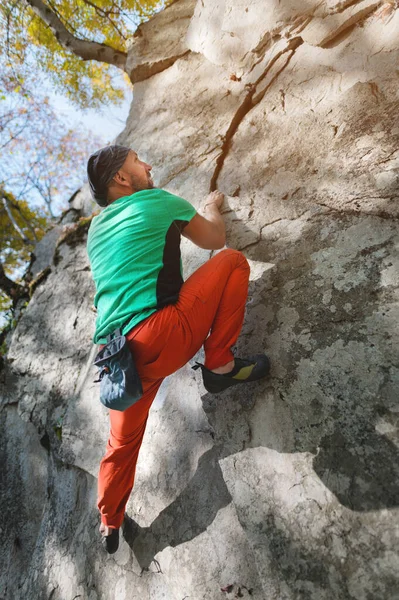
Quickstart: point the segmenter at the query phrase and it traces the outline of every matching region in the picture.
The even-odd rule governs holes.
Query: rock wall
[[[85,250],[85,227],[76,227],[59,242],[48,278],[39,285],[12,338],[7,369],[2,374],[1,448],[2,464],[2,531],[0,597],[9,599],[94,600],[210,600],[242,598],[261,600],[390,600],[399,599],[398,524],[399,487],[398,234],[399,129],[398,108],[399,9],[396,1],[310,0],[180,0],[139,28],[132,40],[128,62],[135,94],[126,127],[118,139],[152,164],[155,183],[199,206],[208,192],[216,188],[226,193],[227,245],[244,251],[251,263],[251,283],[245,323],[236,351],[241,354],[264,348],[273,362],[271,379],[215,397],[205,393],[199,377],[187,366],[165,381],[151,411],[120,548],[113,557],[103,554],[98,533],[99,520],[95,506],[97,472],[108,434],[107,412],[98,402],[92,366],[93,288]],[[186,275],[211,255],[184,241]],[[89,216],[93,208],[85,187],[72,205]]]

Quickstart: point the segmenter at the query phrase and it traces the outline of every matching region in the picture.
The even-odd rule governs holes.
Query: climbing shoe
[[[232,386],[242,383],[246,383],[258,380],[267,376],[270,370],[270,362],[268,358],[265,354],[259,354],[246,359],[234,358],[235,365],[231,372],[224,374],[217,374],[208,369],[202,364],[197,362],[192,368],[196,370],[201,367],[204,386],[209,393],[219,393]]]
[[[112,554],[116,552],[119,546],[119,529],[117,529],[111,528],[111,533],[107,536],[102,536],[102,544],[108,554]]]

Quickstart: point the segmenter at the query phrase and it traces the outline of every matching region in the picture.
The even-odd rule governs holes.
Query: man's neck
[[[130,196],[135,193],[136,190],[134,190],[131,188],[127,190],[112,191],[108,193],[108,201],[107,199],[108,205],[109,205],[120,198],[128,196]]]

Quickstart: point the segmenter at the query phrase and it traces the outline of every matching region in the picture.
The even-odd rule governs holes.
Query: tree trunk
[[[114,65],[123,70],[125,69],[127,54],[105,44],[79,39],[69,32],[56,14],[41,0],[25,0],[25,1],[51,30],[59,43],[65,50],[72,52],[84,60],[95,60]]]

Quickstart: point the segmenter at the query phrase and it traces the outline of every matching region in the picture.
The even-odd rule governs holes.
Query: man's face
[[[150,189],[154,187],[154,184],[150,172],[152,168],[150,165],[140,160],[136,152],[134,151],[130,151],[122,167],[119,172],[125,177],[131,186],[134,192],[146,189]]]

